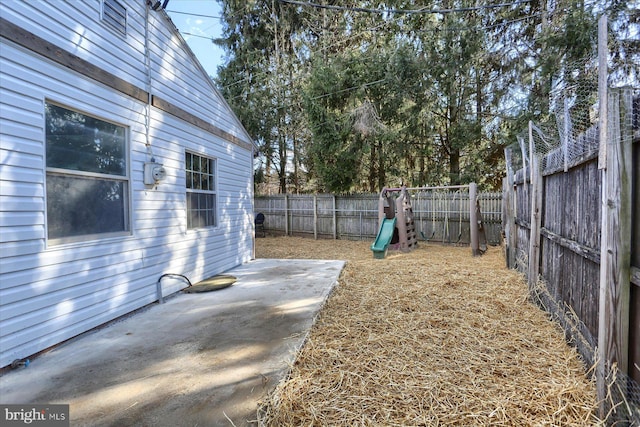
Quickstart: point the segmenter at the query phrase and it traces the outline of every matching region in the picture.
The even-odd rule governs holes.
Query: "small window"
[[[112,235],[120,235],[129,231],[129,188],[126,128],[97,118],[50,103],[45,103],[46,131],[46,170],[47,222],[48,238],[55,243],[85,240]]]
[[[102,15],[102,19],[106,22],[112,27],[121,33],[126,35],[127,23],[127,12],[125,7],[121,3],[116,0],[103,0]]]
[[[209,158],[192,153],[186,152],[185,157],[186,187],[187,215],[187,228],[191,229],[217,226],[217,218],[216,163],[215,159]]]

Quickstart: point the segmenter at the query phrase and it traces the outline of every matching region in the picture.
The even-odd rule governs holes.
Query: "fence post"
[[[631,130],[627,128],[631,106],[624,103],[631,98],[631,94],[616,91],[608,96],[609,129],[607,133],[608,140],[604,141],[606,153],[605,169],[602,170],[601,233],[600,268],[600,287],[598,337],[598,370],[597,381],[598,401],[605,401],[607,387],[606,380],[609,371],[615,364],[621,373],[628,373],[630,289],[631,268],[632,196],[632,162],[633,152]],[[601,415],[607,414],[601,402]]]
[[[598,88],[599,110],[599,147],[598,168],[602,170],[606,169],[606,149],[605,145],[607,141],[607,125],[608,115],[607,110],[608,104],[607,100],[608,84],[608,52],[607,17],[603,13],[598,22]]]
[[[314,194],[313,199],[313,207],[314,235],[314,239],[318,240],[317,239],[317,233],[318,235],[317,228],[318,219],[317,210],[317,196],[318,195]]]
[[[469,183],[469,202],[470,224],[470,244],[473,256],[477,256],[481,255],[479,247],[479,227],[476,207],[477,199],[477,183]]]
[[[518,142],[521,152],[523,168],[526,173],[528,160],[526,153],[528,151],[525,149],[525,145],[524,140],[522,137],[518,136],[517,138]]]
[[[289,222],[288,203],[288,195],[284,193],[284,209],[285,229],[285,236],[289,236]]]
[[[530,120],[529,125],[530,151],[529,155],[531,174],[531,207],[530,228],[529,251],[528,282],[530,290],[534,290],[537,283],[539,274],[541,230],[542,181],[542,174],[540,168],[539,160],[535,152],[533,137],[533,124]]]
[[[598,348],[596,358],[598,362],[596,368],[596,379],[597,399],[599,403],[599,417],[604,418],[607,412],[605,403],[607,386],[606,385],[605,360],[607,360],[606,345],[606,324],[605,317],[607,293],[608,289],[602,282],[608,258],[603,256],[604,244],[608,239],[608,218],[605,206],[607,198],[606,155],[607,130],[607,106],[608,62],[608,32],[607,16],[603,14],[598,20],[598,83],[599,117],[598,123],[599,129],[599,146],[598,167],[601,171],[601,232],[600,277],[598,323]]]
[[[566,93],[564,97],[563,112],[564,117],[563,120],[563,136],[561,141],[561,145],[563,156],[563,160],[564,170],[565,174],[568,170],[568,151],[569,141],[571,140],[570,133],[571,132],[569,106],[568,107],[569,102]]]
[[[337,238],[337,225],[336,204],[336,198],[335,194],[332,194],[332,202],[333,222],[333,239],[336,240]]]
[[[506,261],[508,268],[514,268],[515,264],[516,242],[514,201],[515,197],[514,192],[514,175],[512,167],[512,148],[505,148],[506,170],[506,177],[504,182],[505,186],[503,193],[503,210],[504,212],[503,225],[505,233]]]

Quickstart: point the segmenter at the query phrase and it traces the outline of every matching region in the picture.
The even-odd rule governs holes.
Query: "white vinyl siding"
[[[195,282],[227,270],[250,259],[252,251],[252,150],[231,143],[187,122],[151,107],[148,149],[145,125],[147,105],[4,39],[0,40],[0,205],[0,366],[5,366],[15,359],[26,357],[157,300],[156,282],[163,273],[182,273]],[[51,245],[47,240],[46,219],[46,185],[45,102],[54,103],[127,128],[127,177],[130,206],[129,232],[96,240]],[[118,0],[127,5],[129,30],[126,43],[99,24],[100,0],[83,2],[0,2],[1,16],[145,90],[143,27],[144,2]],[[226,105],[214,91],[162,16],[153,11],[153,64],[159,64],[165,55],[181,59],[178,82],[154,71],[154,94],[171,100],[174,105],[250,142]],[[219,207],[216,227],[187,230],[184,151],[216,159],[217,171],[216,196]],[[143,166],[151,154],[165,168],[168,176],[152,190],[143,184]],[[168,281],[163,284],[165,295],[185,285]],[[167,47],[169,52],[156,50],[159,46]]]
[[[92,63],[113,74],[142,88],[146,87],[147,78],[144,64],[145,0],[117,0],[127,7],[127,35],[125,39],[117,31],[106,31],[106,26],[100,23],[102,0],[86,1],[0,1],[0,16],[20,25],[29,31]],[[164,11],[160,10],[150,10],[149,15],[150,50],[157,53],[151,56],[152,75],[154,80],[154,94],[177,105],[188,106],[188,110],[211,119],[221,128],[245,140],[246,136],[239,122],[218,92],[213,92],[213,83],[203,75],[204,71]]]
[[[129,5],[127,16],[127,35],[125,39],[119,32],[110,30],[101,21],[101,0],[81,1],[62,0],[58,1],[0,1],[0,16],[71,53],[96,65],[102,69],[134,84],[144,89],[146,82],[146,74],[143,62],[145,25],[144,1],[135,1],[136,9],[130,6],[135,2],[118,0]]]

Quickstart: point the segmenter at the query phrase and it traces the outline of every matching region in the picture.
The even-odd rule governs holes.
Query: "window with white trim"
[[[46,210],[48,239],[54,243],[86,240],[117,235],[128,234],[130,230],[129,217],[129,186],[127,145],[127,129],[122,126],[48,102],[45,105],[46,149],[46,188],[47,206]]]
[[[186,191],[187,211],[187,228],[192,229],[217,226],[217,203],[216,160],[211,158],[188,152],[185,152]]]
[[[127,31],[127,10],[121,3],[116,0],[103,0],[102,5],[102,20],[112,27],[114,29],[126,36]]]

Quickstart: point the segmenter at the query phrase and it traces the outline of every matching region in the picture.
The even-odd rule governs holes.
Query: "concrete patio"
[[[286,373],[306,337],[316,315],[331,292],[344,265],[344,261],[258,259],[227,272],[239,279],[232,287],[212,292],[191,294],[181,293],[119,321],[71,340],[34,359],[30,366],[6,373],[0,377],[0,403],[55,403],[70,404],[71,425],[156,426],[238,426],[255,424],[257,403],[268,394]]]

